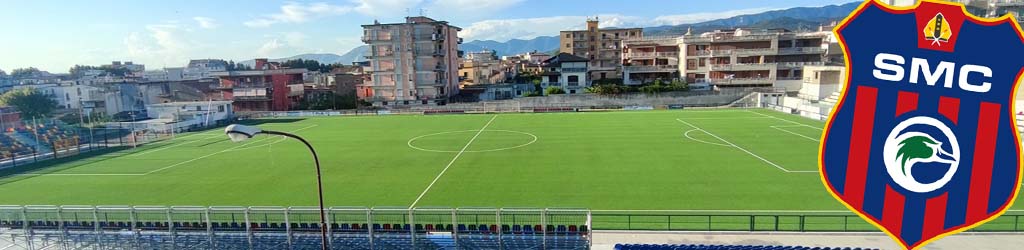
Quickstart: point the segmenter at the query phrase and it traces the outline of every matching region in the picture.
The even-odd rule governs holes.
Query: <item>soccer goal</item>
[[[481,102],[480,104],[483,112],[490,113],[517,113],[521,112],[521,105],[519,101],[491,101],[489,102]]]

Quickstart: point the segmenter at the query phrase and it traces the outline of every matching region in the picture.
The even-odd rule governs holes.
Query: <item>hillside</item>
[[[644,30],[645,35],[678,35],[685,34],[688,28],[692,28],[692,33],[698,33],[721,29],[742,27],[753,28],[782,28],[792,30],[804,30],[815,29],[821,24],[827,24],[833,21],[837,21],[849,15],[861,2],[852,2],[847,4],[816,7],[799,7],[781,10],[770,11],[754,14],[749,14],[697,23],[669,26],[649,27]]]

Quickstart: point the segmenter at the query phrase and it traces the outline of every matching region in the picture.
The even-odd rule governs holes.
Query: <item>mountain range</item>
[[[680,35],[685,34],[688,30],[695,34],[721,29],[738,28],[760,29],[779,28],[797,31],[817,30],[820,25],[827,25],[846,17],[861,3],[859,1],[840,5],[831,5],[819,7],[799,7],[738,16],[696,23],[665,26],[649,27],[644,28],[644,36],[657,36]],[[544,52],[556,51],[559,47],[559,36],[541,36],[531,39],[514,39],[504,42],[500,42],[489,40],[475,40],[461,44],[459,50],[470,52],[493,50],[499,55],[510,55],[535,51]],[[369,47],[364,45],[355,48],[342,55],[328,53],[318,54],[304,54],[283,58],[273,59],[269,61],[285,61],[293,59],[299,59],[316,60],[325,64],[341,63],[345,64],[365,60],[364,56],[368,53]],[[255,63],[251,60],[240,62],[249,65]]]

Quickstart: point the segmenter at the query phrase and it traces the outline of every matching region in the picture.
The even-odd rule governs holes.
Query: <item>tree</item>
[[[41,72],[41,71],[36,68],[32,67],[28,67],[30,68],[20,68],[12,70],[11,75],[11,77],[16,78],[25,78],[30,77],[37,74]]]
[[[250,70],[254,69],[252,67],[245,64],[240,63],[236,63],[232,60],[227,63],[226,68],[227,71],[235,71]]]
[[[0,95],[0,105],[8,106],[12,106],[20,112],[22,117],[28,118],[43,117],[50,116],[57,107],[57,102],[51,99],[46,95],[34,89],[28,88],[16,89]]]
[[[560,94],[564,94],[566,93],[564,89],[556,87],[550,86],[545,91],[546,95]]]
[[[1,69],[0,70],[0,78],[5,77],[7,76],[6,72]]]
[[[316,60],[296,59],[292,59],[281,63],[281,66],[289,68],[304,68],[310,71],[328,72],[330,70],[330,66],[322,64]]]

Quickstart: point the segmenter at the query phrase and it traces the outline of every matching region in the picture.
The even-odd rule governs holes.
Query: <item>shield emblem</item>
[[[1013,98],[1024,67],[1024,62],[1007,55],[1024,55],[1024,37],[1018,24],[1012,17],[985,19],[970,15],[961,4],[925,0],[910,8],[896,8],[869,0],[857,9],[836,28],[835,32],[845,52],[847,79],[840,101],[833,110],[824,133],[819,156],[820,173],[827,190],[851,210],[882,230],[907,249],[914,249],[944,236],[961,232],[996,218],[1007,210],[1017,196],[1021,179],[1020,135],[1017,130]]]

